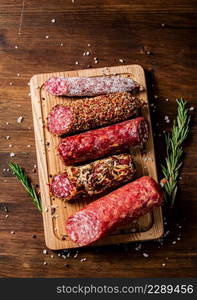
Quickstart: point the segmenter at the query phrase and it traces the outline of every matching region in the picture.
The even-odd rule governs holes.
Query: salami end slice
[[[133,80],[129,78],[125,77],[114,76],[110,77],[104,76],[99,77],[51,77],[45,82],[44,86],[47,92],[53,95],[58,96],[67,96],[71,97],[80,96],[94,96],[119,92],[123,92],[137,90],[139,89],[139,84]]]
[[[127,224],[151,211],[153,207],[162,205],[162,194],[158,184],[150,177],[144,176],[134,181],[91,203],[84,208],[68,218],[66,222],[66,230],[71,240],[80,246],[86,246],[96,241],[117,228],[120,225]]]

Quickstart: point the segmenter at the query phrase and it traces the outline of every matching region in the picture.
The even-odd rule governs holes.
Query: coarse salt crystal
[[[98,60],[95,60],[94,63],[97,64],[98,62]]]
[[[83,258],[79,261],[82,262],[86,261],[86,258]]]
[[[123,59],[119,59],[119,62],[122,63],[125,61]]]
[[[14,232],[13,230],[9,233],[14,234],[15,234],[15,230]]]
[[[17,123],[21,123],[23,119],[23,116],[19,116],[17,119]]]
[[[46,35],[45,38],[48,39],[49,37],[49,35]]]
[[[10,139],[10,136],[8,136],[4,137],[8,140]]]
[[[6,122],[6,125],[9,125],[9,122]]]
[[[55,23],[56,21],[56,19],[51,19],[51,23]]]
[[[90,54],[90,52],[88,50],[86,53],[86,56],[89,56]]]
[[[162,267],[165,267],[167,265],[164,263],[162,263]]]
[[[30,148],[32,146],[28,144],[27,147]]]
[[[143,253],[143,255],[145,258],[149,257],[149,254],[145,253]]]
[[[48,253],[48,252],[45,248],[43,251],[44,256],[45,255],[49,254]]]
[[[64,46],[63,42],[62,44],[61,42],[60,46]]]
[[[142,245],[140,244],[134,249],[137,251],[139,251],[141,249]]]
[[[77,61],[74,63],[77,65],[80,63]]]
[[[12,144],[9,144],[10,149],[12,146]]]
[[[89,47],[92,45],[90,44],[86,45]]]
[[[18,49],[18,47],[19,46],[15,45],[15,49]]]
[[[173,241],[172,243],[173,245],[176,244],[176,241]]]
[[[43,265],[47,265],[47,262],[45,261],[44,260]]]
[[[194,110],[194,107],[190,107],[189,110],[192,111]]]
[[[15,155],[15,153],[11,152],[10,155],[10,157],[14,157]]]
[[[10,87],[13,83],[11,82],[9,83]]]
[[[18,78],[20,75],[20,73],[17,73]]]

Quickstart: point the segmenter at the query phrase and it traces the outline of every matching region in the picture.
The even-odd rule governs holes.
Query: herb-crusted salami
[[[130,117],[136,115],[137,111],[139,107],[139,100],[131,95],[131,93],[123,92],[125,93],[118,93],[98,96],[93,98],[88,98],[71,101],[63,105],[56,105],[48,115],[48,122],[47,127],[50,132],[56,135],[70,134],[79,132],[118,122],[124,121]]]
[[[130,147],[136,147],[143,146],[147,140],[148,136],[148,126],[146,121],[142,116],[137,118],[112,125],[106,127],[85,132],[74,136],[70,136],[65,138],[61,140],[58,146],[58,151],[61,157],[64,161],[66,165],[69,165],[102,157],[112,154],[123,152]]]
[[[47,92],[53,95],[58,96],[67,96],[71,97],[80,96],[94,96],[103,94],[107,94],[119,92],[131,91],[135,89],[139,89],[139,84],[133,80],[129,78],[114,76],[110,77],[102,76],[100,77],[65,77],[67,78],[61,77],[52,77],[47,80],[44,85]]]
[[[148,213],[153,207],[162,205],[162,195],[158,184],[150,177],[144,176],[134,181],[91,203],[81,210],[68,218],[66,222],[66,230],[71,240],[80,246],[88,245],[96,241],[115,229],[120,225],[130,223],[135,219]]]
[[[135,167],[133,163],[132,158],[130,154],[121,154],[117,155],[114,155],[104,159],[95,161],[89,164],[77,167],[66,167],[64,172],[60,174],[55,175],[52,180],[50,185],[50,189],[51,193],[55,196],[63,199],[67,201],[81,195],[91,196],[100,194],[112,188],[116,188],[122,184],[128,182],[134,177],[135,173]]]

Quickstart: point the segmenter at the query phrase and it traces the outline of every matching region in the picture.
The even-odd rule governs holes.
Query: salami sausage
[[[110,232],[116,229],[119,225],[131,223],[135,219],[146,214],[155,206],[160,206],[162,202],[162,195],[158,184],[150,177],[144,176],[130,183],[91,203],[84,208],[68,218],[66,222],[66,230],[71,240],[80,246],[88,245],[96,241]]]
[[[58,146],[58,151],[61,157],[64,161],[66,165],[71,165],[76,163],[90,160],[95,159],[109,155],[117,153],[123,152],[130,147],[142,147],[147,140],[148,136],[148,126],[146,121],[142,116],[137,118],[112,125],[106,127],[85,132],[74,136],[70,136],[65,138],[61,140]]]
[[[48,115],[48,123],[47,127],[50,132],[56,135],[70,134],[79,132],[118,122],[124,121],[130,117],[136,115],[137,111],[139,107],[139,100],[130,94],[125,92],[126,93],[118,93],[98,96],[93,98],[88,98],[71,101],[63,105],[56,105]]]
[[[117,155],[114,155],[110,157],[92,162],[92,163],[77,167],[66,167],[64,172],[60,174],[55,175],[52,180],[50,186],[50,191],[55,197],[62,198],[67,201],[84,194],[86,196],[91,196],[100,194],[109,189],[118,187],[122,184],[130,181],[134,177],[135,173],[135,167],[133,163],[132,158],[130,154],[121,154]]]
[[[47,92],[53,95],[58,96],[67,96],[71,97],[80,96],[94,96],[104,94],[137,90],[139,89],[139,84],[133,80],[129,78],[125,78],[117,76],[107,77],[102,76],[100,77],[65,77],[67,78],[61,77],[51,77],[45,82],[44,86]]]

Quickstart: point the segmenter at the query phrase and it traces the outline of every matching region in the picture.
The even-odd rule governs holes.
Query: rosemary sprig
[[[162,171],[165,177],[163,181],[164,184],[165,196],[167,202],[170,203],[170,206],[173,207],[177,192],[177,184],[179,176],[180,167],[183,165],[181,160],[183,152],[183,143],[188,136],[189,130],[190,116],[188,112],[187,103],[184,99],[181,98],[176,100],[178,105],[177,116],[173,123],[173,126],[171,134],[165,134],[166,150],[165,166],[162,164]]]
[[[34,204],[41,213],[42,211],[42,209],[40,199],[37,194],[36,191],[30,182],[25,172],[18,164],[11,162],[9,162],[8,165],[11,171],[13,171],[13,172],[22,184],[29,195],[32,199]]]

